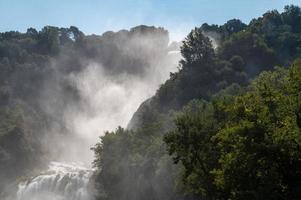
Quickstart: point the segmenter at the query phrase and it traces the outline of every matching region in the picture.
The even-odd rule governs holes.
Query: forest
[[[72,140],[76,141],[75,154],[84,153],[83,146],[79,145],[80,138],[72,138],[73,129],[66,125],[65,110],[79,111],[84,110],[91,115],[95,114],[78,88],[69,78],[81,73],[91,62],[103,66],[104,73],[113,79],[132,74],[140,78],[145,78],[154,65],[161,67],[168,62],[164,60],[169,51],[180,48],[181,58],[176,72],[170,72],[169,78],[156,90],[155,95],[145,100],[139,107],[126,127],[116,127],[116,131],[105,131],[89,150],[94,152],[93,173],[90,181],[92,186],[93,199],[100,200],[252,200],[296,200],[301,198],[301,8],[290,4],[281,13],[276,10],[268,11],[258,18],[251,20],[248,25],[237,19],[232,19],[221,25],[212,25],[205,23],[193,29],[181,43],[169,43],[168,31],[162,28],[141,25],[128,30],[122,30],[118,32],[107,32],[102,35],[86,35],[76,27],[62,28],[46,26],[39,31],[31,27],[24,33],[13,31],[0,33],[0,198],[7,196],[14,184],[28,177],[33,176],[49,162],[62,153],[66,157],[75,151],[64,147]]]
[[[99,170],[96,180],[100,192],[99,199],[209,199],[299,199],[301,184],[301,57],[301,9],[296,6],[286,6],[284,12],[268,11],[262,17],[253,20],[247,25],[236,19],[230,20],[221,26],[204,24],[192,30],[183,42],[181,49],[182,59],[179,65],[179,71],[171,74],[169,79],[157,90],[156,95],[144,102],[134,115],[127,129],[119,127],[113,132],[107,132],[93,149],[96,157],[94,164]],[[212,40],[219,45],[214,48]]]

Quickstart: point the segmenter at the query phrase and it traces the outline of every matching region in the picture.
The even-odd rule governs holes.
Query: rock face
[[[142,103],[137,110],[133,115],[127,126],[127,129],[131,130],[135,130],[140,127],[141,127],[143,122],[143,118],[144,114],[148,112],[148,111],[151,107],[150,105],[152,98],[149,98]]]
[[[92,198],[89,194],[89,181],[93,171],[89,169],[73,164],[67,164],[56,162],[50,162],[49,169],[40,175],[24,182],[20,183],[17,194],[17,200],[41,200],[39,199],[48,200],[92,200]]]

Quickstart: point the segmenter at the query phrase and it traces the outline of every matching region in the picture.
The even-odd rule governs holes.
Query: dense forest
[[[92,184],[95,198],[99,200],[196,200],[244,200],[249,199],[296,200],[301,198],[301,7],[291,5],[285,7],[282,13],[272,10],[246,24],[238,19],[232,19],[221,25],[204,24],[193,29],[181,43],[170,43],[167,29],[143,25],[116,32],[109,31],[101,35],[86,35],[74,26],[67,28],[47,26],[39,30],[30,27],[25,33],[13,31],[0,33],[0,199],[6,197],[19,181],[35,175],[51,161],[59,157],[70,158],[74,156],[86,155],[85,147],[94,153]],[[165,71],[170,63],[168,56],[170,51],[178,51],[178,45],[182,56],[176,72],[171,72],[169,79],[158,88],[155,95],[143,102],[133,116],[127,127],[116,127],[115,131],[100,133],[101,137],[90,150],[79,135],[74,134],[74,127],[67,123],[71,113],[77,115],[84,112],[85,116],[96,116],[95,110],[74,80],[77,77],[87,70],[87,66],[96,66],[109,79],[121,82],[125,78],[143,80],[149,78],[149,74],[158,70]],[[161,78],[147,80],[146,84],[161,82]],[[96,78],[105,79],[97,73]],[[114,112],[119,112],[119,107],[115,107]]]
[[[120,200],[133,199],[253,199],[300,199],[301,179],[301,41],[301,9],[296,6],[286,6],[282,14],[275,10],[269,11],[257,19],[253,19],[248,25],[237,19],[233,19],[220,26],[204,24],[192,30],[184,40],[181,47],[182,59],[179,64],[179,72],[171,73],[169,79],[159,88],[154,96],[142,103],[130,122],[127,129],[119,127],[113,132],[106,132],[93,149],[95,153],[94,166],[99,169],[95,177],[99,192],[98,199]]]

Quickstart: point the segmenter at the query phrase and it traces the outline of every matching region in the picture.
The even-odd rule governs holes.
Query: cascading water
[[[50,162],[49,169],[40,175],[33,178],[27,181],[20,183],[17,194],[17,200],[75,200],[92,200],[89,190],[89,181],[93,171],[89,169],[79,166],[75,164],[68,164],[57,162]]]

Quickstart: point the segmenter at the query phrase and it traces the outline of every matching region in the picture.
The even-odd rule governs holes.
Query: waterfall
[[[79,166],[75,164],[68,164],[57,162],[51,162],[48,170],[33,178],[24,182],[21,182],[18,187],[17,200],[81,200],[92,200],[88,187],[89,185],[89,181],[93,171],[89,169]]]

